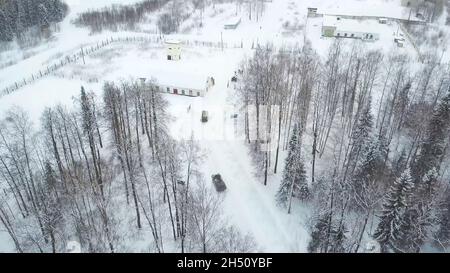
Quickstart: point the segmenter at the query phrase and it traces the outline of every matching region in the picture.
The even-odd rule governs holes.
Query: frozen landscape
[[[70,252],[74,241],[82,252],[186,253],[217,252],[371,253],[380,252],[448,252],[450,248],[450,54],[446,46],[450,44],[449,5],[448,1],[392,0],[97,0],[37,0],[34,14],[28,0],[0,0],[0,252]],[[227,187],[222,192],[213,176],[218,174]]]

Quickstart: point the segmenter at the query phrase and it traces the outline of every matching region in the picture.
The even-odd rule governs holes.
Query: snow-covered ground
[[[267,4],[266,11],[258,21],[250,21],[244,8],[236,9],[234,4],[217,5],[216,10],[208,8],[204,15],[204,27],[200,29],[194,28],[187,32],[169,36],[186,40],[198,40],[218,43],[222,40],[229,45],[242,44],[243,48],[214,48],[190,46],[183,49],[183,59],[178,63],[168,63],[165,57],[165,50],[162,46],[142,43],[115,43],[87,57],[86,64],[78,63],[70,64],[55,73],[0,99],[0,116],[14,104],[26,109],[37,127],[42,112],[45,107],[60,103],[70,106],[74,96],[78,95],[81,86],[100,95],[103,81],[155,76],[159,73],[173,73],[172,77],[182,77],[183,70],[203,75],[208,74],[216,78],[216,86],[203,98],[194,98],[166,95],[170,105],[170,112],[174,119],[170,130],[175,138],[188,137],[194,132],[207,156],[202,172],[208,180],[212,174],[221,173],[229,189],[225,196],[224,209],[229,219],[243,231],[253,235],[261,251],[276,252],[305,252],[309,237],[306,227],[307,211],[299,204],[290,216],[276,205],[274,196],[279,182],[279,176],[273,176],[268,187],[264,187],[254,177],[250,159],[244,141],[231,137],[225,133],[235,130],[234,120],[229,117],[235,113],[235,91],[227,85],[243,59],[252,53],[252,45],[272,42],[276,47],[302,45],[305,35],[312,43],[314,49],[323,57],[334,39],[321,37],[322,18],[306,18],[307,7],[318,7],[320,12],[336,14],[359,14],[363,11],[364,15],[403,18],[408,15],[408,11],[400,6],[400,0],[366,0],[314,1],[274,0]],[[34,55],[0,70],[0,90],[46,67],[54,60],[77,52],[81,47],[95,44],[108,37],[142,35],[142,33],[128,32],[113,33],[108,31],[90,36],[88,29],[75,27],[70,21],[80,12],[113,4],[138,2],[138,0],[66,0],[70,7],[70,13],[61,25],[61,30],[48,45],[40,47]],[[385,25],[379,25],[380,40],[372,43],[365,43],[365,47],[387,51],[402,51],[415,58],[418,54],[408,41],[403,49],[397,48],[393,41],[393,35],[400,31],[395,22]],[[237,14],[242,17],[242,24],[235,30],[224,30],[222,25]],[[6,234],[0,229],[0,251],[12,251]],[[202,110],[210,111],[210,120],[206,125],[199,122]],[[187,20],[182,27],[188,30],[193,21]],[[99,82],[87,82],[93,77]],[[352,39],[344,42],[352,45]]]

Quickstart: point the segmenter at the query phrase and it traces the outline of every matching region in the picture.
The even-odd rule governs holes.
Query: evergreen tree
[[[363,111],[359,117],[356,127],[354,128],[351,136],[353,145],[352,150],[353,153],[359,153],[362,148],[366,145],[366,143],[370,138],[373,126],[373,117],[371,111],[371,97],[369,96],[368,102],[364,108]]]
[[[13,37],[13,32],[10,24],[4,12],[0,9],[0,26],[3,26],[1,27],[0,28],[0,41],[12,41],[14,36]]]
[[[81,91],[80,95],[81,101],[81,108],[83,124],[83,128],[86,134],[93,134],[93,114],[90,103],[89,99],[85,91],[84,87],[81,87]]]
[[[420,182],[423,177],[426,173],[434,168],[439,171],[440,166],[443,154],[444,154],[446,141],[448,139],[450,123],[450,89],[448,94],[444,97],[434,112],[433,116],[428,126],[427,137],[420,149],[420,154],[415,162],[413,170],[414,170],[414,176],[416,179],[416,183]]]
[[[434,194],[437,187],[437,180],[439,175],[435,167],[426,173],[422,179],[422,182],[417,186],[418,190],[418,197],[420,200],[427,201],[432,201],[433,197]]]
[[[327,236],[328,224],[328,218],[330,217],[320,217],[314,226],[313,230],[311,234],[311,240],[308,245],[308,252],[310,253],[314,253],[321,252],[321,249],[323,249],[323,245],[325,241]]]
[[[308,253],[341,253],[345,252],[344,243],[346,238],[345,235],[346,229],[342,226],[337,226],[330,222],[330,213],[326,213],[319,217],[316,222],[314,226],[313,230],[311,234],[311,240],[308,245]]]
[[[49,17],[51,21],[55,22],[59,22],[63,20],[65,13],[65,7],[63,3],[62,3],[58,0],[49,0],[49,9],[48,7],[49,13]]]
[[[23,2],[21,1],[17,1],[16,4],[16,8],[17,12],[15,20],[14,19],[15,25],[15,31],[18,37],[21,37],[21,35],[24,31],[30,24],[28,22],[26,14],[23,6]]]
[[[413,195],[411,199],[411,203],[406,211],[402,227],[403,237],[397,241],[397,247],[404,252],[419,252],[423,244],[427,239],[430,227],[436,224],[437,220],[436,211],[437,203],[437,199],[435,195],[435,190],[437,186],[438,171],[434,168],[425,174],[420,184],[416,185]]]
[[[426,139],[421,146],[420,153],[414,163],[414,172],[416,188],[414,199],[415,212],[418,216],[409,218],[410,221],[416,221],[409,225],[413,226],[423,234],[427,233],[427,227],[439,224],[439,230],[437,235],[438,239],[444,242],[448,240],[449,226],[448,205],[440,206],[436,205],[436,198],[433,198],[436,187],[438,174],[445,151],[450,127],[450,90],[436,108],[430,121],[428,127]],[[432,211],[440,207],[441,211],[437,216],[432,215]],[[422,235],[424,241],[426,235]]]
[[[293,131],[292,136],[289,143],[289,149],[284,170],[283,177],[281,183],[280,188],[277,194],[277,200],[281,205],[286,206],[292,196],[295,196],[302,200],[304,200],[308,198],[310,194],[306,179],[306,173],[304,165],[302,161],[301,154],[301,149],[300,140],[301,136],[297,125],[295,125]]]
[[[358,119],[356,124],[352,130],[350,151],[349,152],[347,166],[344,173],[344,180],[347,180],[347,177],[352,175],[355,169],[360,161],[361,156],[367,148],[370,143],[371,139],[373,123],[373,117],[371,113],[371,100],[369,95],[368,102],[363,109]]]
[[[439,208],[439,215],[438,220],[439,228],[437,232],[436,236],[441,243],[445,246],[450,246],[450,189],[447,189],[445,194],[445,198]]]
[[[405,225],[405,214],[410,200],[413,184],[409,168],[402,173],[401,177],[396,180],[389,190],[383,204],[379,223],[374,235],[375,239],[379,242],[383,252],[390,250],[399,251],[397,247],[397,242],[402,239],[404,235],[401,228]]]
[[[52,22],[59,22],[63,20],[67,10],[67,5],[59,0],[13,0],[4,1],[0,0],[0,41],[12,41],[15,36],[21,39],[23,34],[27,32],[29,28],[37,27],[47,29]]]
[[[62,207],[61,209],[58,193],[57,186],[57,176],[50,163],[47,160],[44,165],[44,180],[42,192],[43,194],[42,201],[43,199],[43,222],[45,233],[45,235],[49,237],[52,248],[52,251],[54,254],[57,250],[57,233],[58,233],[63,220]]]
[[[385,172],[385,158],[387,151],[382,138],[378,137],[379,138],[374,138],[369,142],[368,142],[364,152],[364,156],[362,161],[357,168],[351,181],[351,189],[354,205],[360,209],[367,209],[371,207],[378,197],[381,185],[380,181]]]
[[[41,3],[38,7],[38,25],[42,28],[48,28],[49,26],[49,16],[48,11],[45,5]]]

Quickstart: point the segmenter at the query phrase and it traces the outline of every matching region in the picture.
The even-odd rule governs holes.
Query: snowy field
[[[242,139],[235,139],[235,121],[229,117],[237,112],[236,92],[228,83],[243,60],[252,54],[252,45],[270,42],[277,47],[302,45],[305,37],[310,40],[314,49],[324,58],[335,38],[321,38],[322,17],[306,19],[307,7],[317,7],[321,13],[355,15],[364,10],[367,16],[380,16],[406,19],[409,15],[407,10],[399,6],[400,0],[388,0],[384,1],[366,0],[312,1],[274,0],[267,4],[266,11],[258,22],[249,20],[243,10],[236,10],[234,5],[217,5],[216,10],[209,8],[205,11],[203,29],[189,28],[193,21],[187,20],[181,28],[187,31],[165,37],[218,43],[222,40],[229,45],[241,44],[243,48],[214,48],[198,46],[189,46],[183,49],[183,59],[177,63],[167,61],[165,48],[162,44],[130,43],[114,43],[86,57],[84,63],[80,61],[68,65],[50,75],[20,89],[13,93],[0,98],[0,116],[14,105],[28,110],[36,128],[40,122],[40,116],[45,107],[61,104],[71,106],[74,97],[79,95],[81,85],[100,96],[103,81],[116,81],[146,77],[183,77],[183,72],[214,76],[217,85],[203,98],[195,98],[165,95],[170,104],[170,114],[173,118],[170,128],[174,139],[187,138],[194,133],[207,156],[202,171],[208,182],[212,174],[221,173],[229,189],[225,196],[224,209],[228,218],[244,232],[254,236],[261,252],[305,252],[309,239],[306,224],[308,213],[301,204],[297,204],[289,216],[277,206],[274,198],[280,179],[279,175],[271,177],[272,183],[265,187],[255,179],[247,149]],[[17,63],[0,70],[0,90],[46,67],[55,60],[110,37],[144,35],[136,32],[104,32],[100,34],[91,35],[87,29],[75,27],[71,22],[79,12],[111,5],[138,2],[138,0],[66,0],[70,7],[70,13],[61,24],[61,31],[55,34],[51,42],[35,49],[30,57],[25,58],[21,55],[16,58]],[[378,24],[376,20],[369,20],[362,23],[379,25],[380,39],[374,42],[362,43],[363,48],[380,49],[387,53],[395,51],[403,52],[415,60],[419,57],[412,44],[408,40],[403,48],[398,48],[392,39],[401,30],[395,22],[384,25]],[[223,30],[223,24],[237,13],[242,15],[242,24],[235,30]],[[0,229],[0,252],[12,250],[5,232]],[[200,118],[203,110],[211,112],[210,121],[202,125]],[[10,61],[18,51],[14,49],[0,55]],[[354,43],[351,39],[343,42],[350,48]],[[450,57],[445,55],[444,60]]]

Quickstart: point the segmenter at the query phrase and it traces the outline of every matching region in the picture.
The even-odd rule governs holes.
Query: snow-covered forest
[[[338,6],[335,1],[247,0],[168,0],[60,1],[0,0],[0,34],[0,88],[8,91],[0,95],[0,252],[31,252],[52,253],[71,252],[70,245],[76,241],[82,252],[95,253],[139,252],[164,253],[238,253],[261,252],[375,253],[449,252],[450,247],[450,69],[448,7],[443,1],[426,1],[414,8],[402,6],[401,0],[344,0]],[[310,7],[318,7],[318,14],[339,14],[380,30],[376,41],[324,36],[322,15],[310,15]],[[181,59],[172,60],[174,42],[181,45]],[[23,49],[22,42],[39,33],[41,38]],[[208,84],[202,96],[193,92],[204,79]],[[215,186],[218,173],[226,186],[224,193]],[[373,5],[368,14],[362,14],[358,5]],[[381,23],[380,18],[388,18],[389,24]],[[425,32],[420,43],[419,30]]]
[[[0,30],[0,41],[11,41],[15,38],[21,39],[32,28],[38,29],[41,32],[49,29],[51,24],[61,22],[65,16],[67,11],[67,6],[59,0],[41,0],[37,1],[25,0],[4,0],[0,2],[0,25],[2,26]]]

